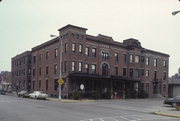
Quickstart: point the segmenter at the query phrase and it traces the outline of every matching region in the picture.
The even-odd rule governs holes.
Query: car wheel
[[[172,107],[176,107],[176,105],[178,104],[174,103],[173,102]]]

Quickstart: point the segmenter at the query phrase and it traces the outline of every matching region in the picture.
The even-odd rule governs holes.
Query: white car
[[[31,98],[40,99],[45,99],[49,96],[47,94],[42,91],[34,91],[34,92],[29,94],[30,99]]]

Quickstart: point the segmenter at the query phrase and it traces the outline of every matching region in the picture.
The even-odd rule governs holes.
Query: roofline
[[[164,56],[171,57],[169,56],[171,55],[167,54],[160,52],[155,51],[148,49],[144,49],[148,52],[149,52],[157,54]]]
[[[54,38],[50,40],[39,45],[32,48],[32,52],[36,51],[49,45],[53,44],[57,42],[59,42],[59,37],[55,37],[57,38]]]
[[[26,51],[24,52],[19,54],[11,58],[13,60],[18,58],[22,56],[23,55],[28,55],[29,54],[30,56],[31,52],[32,51]]]
[[[73,27],[78,29],[82,29],[87,30],[87,28],[85,28],[73,25],[69,24],[57,30],[60,31],[69,27]]]

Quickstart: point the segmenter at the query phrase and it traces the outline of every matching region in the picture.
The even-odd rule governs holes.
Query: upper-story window
[[[86,63],[85,66],[85,72],[88,73],[89,73],[89,64]]]
[[[148,71],[147,69],[145,74],[147,78],[149,75],[149,70]]]
[[[75,52],[76,50],[76,44],[74,43],[72,43],[72,52]]]
[[[163,62],[163,67],[167,67],[167,61],[165,59]]]
[[[116,53],[114,54],[115,62],[116,64],[118,61],[118,53]]]
[[[94,64],[92,64],[92,68],[91,66],[92,72],[94,74],[96,74],[96,65]]]
[[[133,55],[131,53],[129,56],[129,62],[132,63],[133,61]]]
[[[65,42],[65,46],[64,50],[65,48],[65,53],[66,53],[68,48],[68,44],[66,43]]]
[[[54,50],[54,54],[55,58],[58,56],[58,52],[57,48]]]
[[[35,65],[36,61],[36,56],[33,56],[33,62]]]
[[[57,74],[57,70],[58,68],[56,63],[54,66],[54,74]]]
[[[141,56],[141,61],[143,64],[145,60],[144,56]]]
[[[154,59],[154,66],[157,67],[157,59]]]
[[[114,71],[116,76],[118,76],[118,67],[114,67]]]
[[[83,45],[81,44],[79,44],[79,53],[82,53],[83,47]]]
[[[149,65],[149,57],[146,57],[146,65]]]
[[[46,59],[50,58],[49,57],[49,52],[47,50],[46,55]]]
[[[40,54],[39,57],[40,63],[42,60],[42,54]]]
[[[109,53],[105,52],[102,52],[102,58],[105,59],[109,59]]]
[[[46,75],[50,74],[49,73],[49,69],[47,65],[46,67]]]
[[[133,70],[134,69],[130,68],[129,73],[130,77],[133,77]]]
[[[96,48],[92,48],[92,56],[95,57],[96,57]]]
[[[81,72],[82,72],[82,62],[79,62],[79,67],[78,71]]]
[[[72,70],[74,73],[75,69],[75,61],[73,61],[72,64]]]
[[[41,76],[41,66],[39,69],[39,76]]]
[[[139,63],[140,61],[140,56],[136,55],[135,56],[135,63]]]
[[[89,56],[89,47],[86,47],[85,50],[85,55],[88,56]]]
[[[163,80],[166,80],[167,78],[167,73],[165,72],[164,71]]]

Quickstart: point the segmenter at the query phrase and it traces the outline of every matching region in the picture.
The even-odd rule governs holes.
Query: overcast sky
[[[53,34],[59,35],[57,29],[58,29],[68,24],[71,24],[83,27],[88,28],[87,34],[95,35],[102,34],[113,37],[114,40],[121,42],[125,39],[132,38],[138,39],[143,47],[153,50],[169,54],[170,56],[170,60],[169,67],[170,65],[169,76],[175,74],[180,66],[180,13],[175,16],[171,16],[171,12],[176,10],[180,10],[180,2],[177,0],[3,0],[0,3],[0,71],[8,70],[9,72],[11,69],[11,58],[27,50],[31,50],[31,48],[51,39],[48,35]]]

